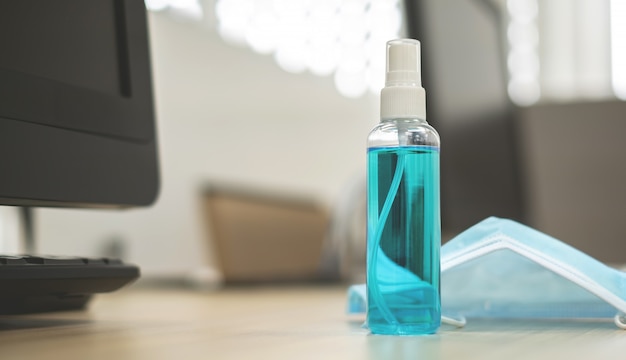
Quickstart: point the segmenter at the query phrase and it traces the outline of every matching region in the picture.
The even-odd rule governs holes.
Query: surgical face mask
[[[491,217],[473,226],[441,247],[441,283],[442,321],[459,326],[463,326],[465,317],[516,318],[613,318],[617,326],[626,330],[626,274],[603,264],[589,256],[556,239],[514,221]],[[364,285],[349,288],[348,311],[355,312],[365,309]]]

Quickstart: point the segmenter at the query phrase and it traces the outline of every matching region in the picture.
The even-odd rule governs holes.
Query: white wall
[[[199,201],[199,190],[206,182],[215,179],[290,191],[314,196],[330,206],[346,184],[365,170],[365,137],[378,118],[377,96],[370,95],[357,100],[343,98],[336,92],[332,79],[286,73],[279,69],[271,57],[258,55],[246,49],[232,47],[223,43],[215,32],[174,20],[162,14],[149,14],[153,59],[153,68],[162,171],[162,184],[160,198],[152,208],[121,211],[41,209],[37,213],[37,234],[41,252],[57,254],[97,255],[106,242],[117,237],[124,242],[129,260],[140,265],[147,275],[185,272],[214,262],[208,242]]]

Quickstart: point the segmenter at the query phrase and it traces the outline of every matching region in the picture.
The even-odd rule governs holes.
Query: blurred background
[[[53,254],[79,254],[87,256],[117,256],[141,266],[145,278],[186,278],[201,281],[342,278],[357,281],[364,273],[365,237],[365,138],[378,119],[378,95],[384,79],[385,41],[402,36],[422,41],[422,65],[429,121],[442,136],[442,224],[445,241],[488,215],[516,219],[570,244],[607,263],[626,264],[626,192],[622,189],[626,181],[626,83],[626,2],[618,0],[413,0],[148,0],[154,91],[160,147],[161,193],[155,206],[121,211],[37,209],[35,215],[38,252]],[[20,251],[18,209],[0,206],[0,251]]]

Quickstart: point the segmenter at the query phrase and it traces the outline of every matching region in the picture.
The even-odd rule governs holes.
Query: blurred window
[[[615,98],[626,100],[626,0],[507,0],[505,6],[509,21],[506,31],[508,44],[507,65],[509,73],[508,91],[512,100],[519,105],[531,105],[537,102],[562,102],[586,100],[601,100]]]
[[[218,32],[222,39],[231,45],[248,47],[258,54],[272,56],[278,65],[285,71],[298,74],[307,72],[319,76],[332,76],[337,90],[341,95],[352,98],[358,98],[369,92],[377,94],[384,85],[386,41],[400,37],[403,21],[402,0],[145,0],[147,8],[152,11],[166,12],[182,20],[190,20]]]

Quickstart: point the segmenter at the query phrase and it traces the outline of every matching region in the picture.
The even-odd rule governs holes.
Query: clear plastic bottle
[[[439,327],[441,319],[440,302],[440,212],[439,189],[439,155],[440,141],[438,132],[425,121],[425,91],[421,86],[420,61],[420,44],[416,39],[401,39],[387,42],[387,72],[385,88],[381,91],[381,122],[371,132],[368,138],[367,211],[367,325],[373,334],[413,335],[435,333]]]

